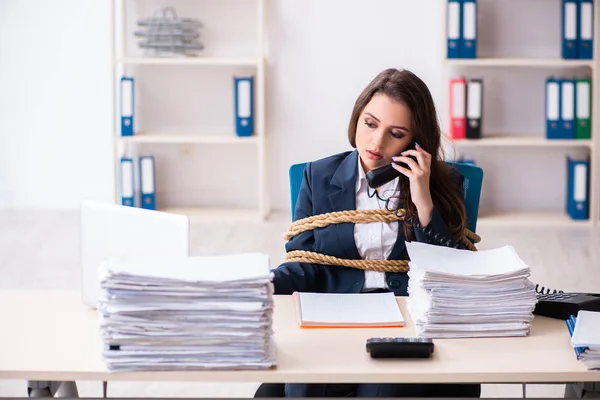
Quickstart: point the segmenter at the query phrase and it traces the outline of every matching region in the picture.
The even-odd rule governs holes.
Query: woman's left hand
[[[396,170],[408,177],[410,182],[411,198],[417,210],[420,222],[422,226],[428,225],[431,219],[433,208],[433,203],[430,191],[430,177],[431,155],[421,148],[417,143],[414,150],[412,149],[404,151],[401,156],[392,157],[395,163],[392,164]],[[403,162],[408,165],[410,169],[403,168],[395,162]],[[408,156],[414,156],[417,160],[416,162]]]

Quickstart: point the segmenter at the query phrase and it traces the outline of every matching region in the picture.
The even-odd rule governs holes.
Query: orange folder
[[[363,328],[404,327],[404,318],[393,293],[322,293],[294,292],[293,295],[294,307],[299,328]]]

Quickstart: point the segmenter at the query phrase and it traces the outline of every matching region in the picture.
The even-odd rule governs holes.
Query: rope
[[[407,260],[358,260],[342,259],[314,252],[299,250],[291,251],[286,254],[286,261],[291,262],[301,262],[317,264],[340,266],[350,267],[363,270],[369,270],[383,272],[408,272],[409,268]]]
[[[349,223],[391,222],[404,220],[406,214],[403,208],[397,212],[388,210],[350,210],[320,214],[295,221],[284,235],[284,240],[289,240],[300,233],[318,228],[322,228],[332,224]],[[381,272],[395,272],[404,273],[409,271],[408,260],[357,260],[343,259],[319,253],[301,250],[287,251],[286,262],[298,262],[349,267],[364,270],[371,270]],[[470,251],[477,251],[473,242],[478,243],[481,239],[479,235],[466,229],[461,240]]]

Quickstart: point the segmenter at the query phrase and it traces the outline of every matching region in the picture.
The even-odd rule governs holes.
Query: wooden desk
[[[102,348],[96,312],[81,304],[79,291],[0,291],[0,379],[52,380],[147,381],[322,382],[475,382],[490,383],[600,381],[600,371],[589,371],[575,357],[564,321],[540,317],[535,318],[530,336],[523,338],[477,339],[455,339],[435,340],[435,350],[433,359],[373,361],[365,350],[366,338],[379,336],[414,336],[412,324],[401,297],[399,302],[408,324],[406,328],[360,329],[323,329],[301,330],[296,325],[290,296],[276,296],[274,326],[278,348],[278,368],[266,371],[217,371],[109,373],[101,357]]]

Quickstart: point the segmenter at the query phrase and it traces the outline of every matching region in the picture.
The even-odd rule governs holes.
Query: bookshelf
[[[140,155],[151,155],[155,157],[155,193],[157,210],[186,215],[192,222],[215,221],[262,221],[269,215],[266,113],[266,87],[268,75],[267,0],[257,0],[234,4],[227,0],[173,1],[111,0],[111,23],[113,95],[112,113],[113,119],[113,197],[116,204],[121,204],[120,157],[133,157],[135,169]],[[157,56],[137,47],[138,38],[134,37],[134,31],[141,28],[135,24],[139,18],[148,18],[156,15],[156,10],[172,5],[180,18],[193,18],[201,21],[200,40],[205,48],[194,57],[178,55]],[[234,101],[234,81],[235,76],[253,76],[253,108],[254,130],[252,136],[238,136],[235,132]],[[120,80],[122,76],[134,76],[134,136],[121,136],[120,119]],[[237,187],[241,180],[244,201],[230,202],[231,191],[221,196],[221,189]],[[139,169],[134,174],[136,203],[139,207],[140,189]],[[242,174],[237,174],[231,163],[239,159]],[[215,157],[214,154],[226,154],[232,157]],[[175,89],[169,92],[171,78]],[[185,99],[177,98],[181,94],[190,97]],[[213,161],[207,163],[201,160],[209,158]]]
[[[579,59],[563,59],[561,55],[561,26],[562,0],[542,1],[532,0],[497,2],[477,0],[477,58],[447,58],[447,42],[448,14],[447,1],[443,2],[443,37],[444,65],[442,79],[443,88],[440,115],[447,145],[445,151],[448,158],[472,159],[485,170],[478,226],[511,227],[597,227],[600,222],[600,77],[598,30],[600,25],[599,0],[594,0],[594,56],[593,60]],[[545,80],[547,76],[579,78],[591,77],[591,139],[545,139]],[[483,79],[482,137],[478,139],[450,139],[449,80],[458,76]],[[589,157],[589,220],[572,220],[564,210],[566,206],[566,156],[577,157]],[[532,14],[549,19],[536,27],[526,24]],[[536,210],[535,202],[540,202],[541,206]],[[512,102],[519,105],[506,104]]]
[[[513,58],[509,57],[505,58],[491,57],[486,58],[466,59],[445,59],[445,63],[447,66],[482,67],[545,67],[549,68],[558,67],[583,67],[594,68],[594,62],[589,60],[569,60],[558,58]]]

